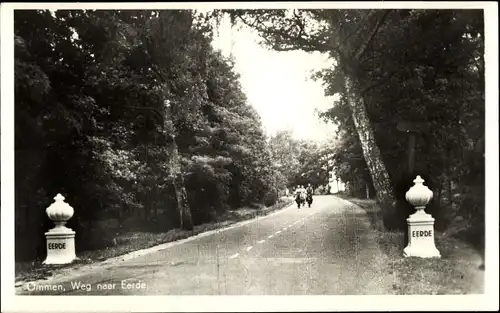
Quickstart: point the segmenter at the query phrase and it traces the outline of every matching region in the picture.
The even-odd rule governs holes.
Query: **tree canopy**
[[[288,130],[283,130],[278,132],[270,138],[269,144],[273,158],[276,164],[277,174],[282,188],[294,188],[299,185],[306,185],[310,183],[314,188],[327,185],[329,181],[330,172],[332,168],[331,161],[332,155],[332,142],[323,143],[302,139],[300,140],[293,137],[292,131]]]
[[[43,212],[57,193],[62,193],[78,213],[70,222],[71,226],[81,233],[77,247],[86,249],[94,236],[100,237],[106,229],[96,229],[96,221],[115,217],[124,228],[131,219],[134,226],[165,231],[174,227],[190,228],[194,225],[213,220],[228,209],[274,203],[276,199],[273,161],[258,114],[247,102],[232,61],[211,46],[212,29],[202,16],[190,10],[162,10],[155,11],[133,10],[15,10],[15,88],[16,210],[17,252],[20,257],[32,257],[36,252],[23,247],[22,241],[35,242],[43,255],[43,232],[50,226]]]
[[[43,233],[50,226],[44,211],[57,193],[62,193],[78,213],[69,225],[79,232],[77,248],[88,249],[92,237],[105,237],[106,227],[98,228],[97,221],[114,218],[123,229],[142,228],[164,230],[179,227],[190,229],[195,225],[214,220],[229,209],[274,204],[281,189],[311,182],[317,188],[327,184],[330,170],[348,184],[351,194],[362,196],[368,184],[383,209],[383,221],[387,228],[405,227],[405,218],[412,210],[405,201],[404,194],[417,174],[423,177],[435,195],[430,208],[440,229],[458,217],[472,218],[476,229],[484,229],[484,67],[484,23],[482,10],[415,10],[293,9],[289,10],[225,10],[202,14],[187,10],[18,10],[14,12],[15,39],[15,172],[16,252],[19,257],[31,258],[45,253]],[[214,24],[223,14],[230,14],[233,23],[256,29],[264,46],[279,51],[298,50],[322,52],[335,61],[334,66],[315,73],[314,78],[322,82],[326,95],[339,97],[320,117],[338,125],[338,140],[322,144],[295,139],[285,130],[267,139],[257,111],[248,104],[232,60],[212,47]],[[397,129],[401,123],[421,125],[422,131],[415,134],[415,167],[410,169],[407,160],[409,135]]]
[[[367,183],[375,189],[380,204],[385,211],[384,222],[387,227],[405,227],[405,218],[411,211],[404,199],[404,194],[417,174],[422,175],[436,195],[431,210],[437,219],[437,227],[444,227],[445,221],[450,220],[456,215],[475,215],[480,222],[484,217],[484,156],[481,148],[484,138],[484,23],[482,10],[423,10],[401,9],[396,10],[366,9],[291,9],[287,10],[225,10],[235,22],[256,30],[262,38],[262,45],[280,51],[294,50],[317,51],[327,54],[336,61],[336,66],[317,72],[314,77],[323,82],[326,95],[338,95],[340,100],[322,114],[323,118],[333,121],[339,126],[340,144],[335,146],[334,167],[337,176],[350,183],[352,192],[359,195]],[[400,122],[421,124],[425,130],[416,135],[416,158],[414,170],[408,168],[407,157],[408,135],[397,130]],[[468,212],[458,212],[459,208]]]

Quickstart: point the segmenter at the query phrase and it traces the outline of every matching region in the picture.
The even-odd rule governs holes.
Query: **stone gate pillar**
[[[406,200],[415,207],[416,212],[407,218],[408,228],[408,244],[404,251],[404,256],[408,257],[412,256],[417,257],[428,258],[435,257],[440,258],[440,253],[435,246],[434,235],[434,218],[424,211],[426,205],[429,203],[433,196],[432,191],[427,186],[423,185],[424,180],[419,176],[412,182],[416,183],[406,192]]]
[[[54,198],[55,202],[50,205],[46,210],[47,216],[54,222],[56,226],[45,233],[47,244],[47,257],[43,264],[67,264],[76,259],[74,238],[75,236],[75,232],[65,226],[68,220],[73,216],[74,212],[73,208],[63,200],[66,199],[60,194],[56,194],[58,195]]]

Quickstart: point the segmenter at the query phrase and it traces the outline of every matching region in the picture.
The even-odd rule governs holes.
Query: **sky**
[[[231,30],[230,24],[227,20],[220,26],[218,35],[212,44],[216,49],[220,49],[225,56],[229,56],[232,51],[236,63],[235,70],[241,75],[240,82],[249,102],[260,114],[265,131],[269,135],[273,135],[277,131],[285,129],[292,130],[295,138],[310,140],[325,140],[334,136],[335,126],[331,123],[326,123],[316,115],[315,109],[324,110],[332,106],[334,101],[333,97],[325,97],[321,81],[316,82],[310,79],[311,71],[331,66],[333,61],[320,54],[311,54],[301,51],[279,52],[269,50],[260,46],[257,42],[259,38],[258,34],[247,28],[239,30],[235,28]]]

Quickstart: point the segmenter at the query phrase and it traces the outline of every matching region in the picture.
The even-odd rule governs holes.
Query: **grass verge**
[[[256,209],[244,208],[239,210],[229,211],[214,222],[198,225],[194,227],[193,231],[174,229],[162,233],[152,232],[128,232],[120,234],[115,240],[116,244],[114,246],[96,250],[83,251],[78,253],[79,259],[70,264],[60,265],[42,265],[42,260],[37,260],[30,262],[15,262],[15,278],[16,284],[29,281],[44,279],[54,274],[57,270],[72,267],[76,267],[87,264],[103,261],[110,258],[126,254],[135,251],[152,247],[158,245],[183,239],[208,231],[222,228],[245,220],[249,220],[260,216],[264,216],[288,206],[294,201],[288,199],[279,202],[273,206]]]
[[[406,244],[403,232],[381,231],[377,229],[377,213],[380,209],[374,200],[358,199],[340,196],[362,208],[366,211],[376,235],[376,240],[380,248],[387,256],[389,260],[387,267],[388,272],[393,276],[393,291],[399,295],[434,295],[479,294],[484,292],[483,288],[484,271],[480,269],[482,258],[473,246],[463,241],[444,233],[435,233],[435,244],[441,255],[441,259],[427,259],[412,257],[406,259],[403,255],[403,250]]]

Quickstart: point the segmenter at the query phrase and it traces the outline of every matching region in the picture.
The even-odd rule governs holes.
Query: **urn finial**
[[[422,184],[426,181],[423,180],[420,175],[416,175],[418,176],[413,180],[414,184],[406,193],[405,196],[406,200],[411,204],[418,210],[423,209],[429,203],[433,196],[433,192],[426,186]]]
[[[421,183],[425,182],[421,177],[420,175],[416,175],[418,176],[412,181],[415,183],[423,184]]]
[[[46,209],[46,213],[49,219],[51,219],[56,225],[56,229],[64,226],[68,220],[72,217],[74,213],[74,209],[70,205],[64,201],[65,197],[58,193],[54,198],[55,201]]]

